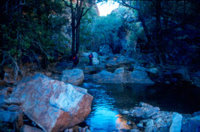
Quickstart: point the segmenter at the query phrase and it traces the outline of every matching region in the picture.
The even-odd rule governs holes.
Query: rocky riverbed
[[[137,123],[135,123],[135,129],[137,129],[137,131],[154,132],[158,132],[156,131],[163,132],[169,132],[167,131],[173,132],[177,132],[200,131],[200,112],[196,112],[192,114],[182,114],[175,112],[161,111],[159,107],[155,107],[151,105],[142,102],[139,104],[140,105],[129,110],[121,110],[121,113],[130,117],[136,118],[137,119]]]
[[[0,109],[1,131],[58,131],[63,131],[67,132],[76,131],[95,131],[99,130],[124,131],[145,131],[149,132],[158,131],[170,131],[174,132],[181,131],[187,132],[188,130],[199,131],[200,122],[199,117],[199,112],[192,114],[183,114],[166,110],[161,110],[164,108],[155,107],[149,104],[141,103],[136,107],[139,101],[147,101],[150,99],[145,97],[148,92],[148,97],[159,96],[159,94],[165,97],[170,92],[169,88],[159,86],[160,90],[151,88],[158,84],[165,83],[167,87],[171,85],[178,88],[182,83],[189,84],[192,82],[186,69],[161,71],[159,67],[145,67],[135,62],[134,60],[121,55],[100,56],[96,53],[94,53],[95,58],[92,66],[88,66],[87,54],[82,56],[82,62],[74,69],[71,68],[72,64],[63,62],[56,65],[49,71],[37,73],[33,71],[32,76],[28,76],[17,82],[9,80],[12,77],[8,77],[1,81],[0,100]],[[157,104],[161,104],[168,103],[170,108],[169,99],[161,98],[162,102]],[[101,101],[107,102],[105,106],[101,105]],[[94,100],[98,100],[92,105],[93,97],[94,95]],[[193,88],[189,90],[187,88],[186,91],[190,93]],[[156,102],[159,102],[160,98],[155,98]],[[93,113],[100,114],[97,119],[95,114]],[[105,123],[110,124],[112,126],[106,126]],[[95,124],[101,128],[93,127]],[[194,108],[194,102],[190,102]],[[190,100],[194,101],[196,96]],[[137,87],[138,84],[143,86],[141,87]],[[102,89],[106,84],[106,89]],[[180,108],[185,110],[185,106]],[[190,87],[194,87],[194,85],[189,85]],[[165,94],[161,91],[166,91],[166,94]],[[172,100],[175,99],[173,94]],[[116,98],[113,93],[117,95]],[[95,92],[91,90],[97,90]],[[176,105],[177,103],[170,105]],[[97,96],[98,94],[102,96]]]

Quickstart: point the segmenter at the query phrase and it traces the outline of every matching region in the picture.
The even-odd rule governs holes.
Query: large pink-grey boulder
[[[11,96],[7,101],[9,103],[20,103],[24,113],[33,121],[45,131],[48,132],[52,131],[55,132],[62,131],[79,123],[83,121],[87,117],[91,110],[91,105],[93,97],[87,93],[87,90],[76,86],[52,79],[42,74],[36,74],[35,76],[23,78],[21,82],[20,81],[14,90]]]

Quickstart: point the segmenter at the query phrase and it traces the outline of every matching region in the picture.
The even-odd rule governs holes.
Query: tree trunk
[[[145,34],[147,38],[148,44],[152,43],[151,42],[151,36],[150,35],[147,27],[144,19],[143,18],[140,8],[140,2],[138,1],[136,1],[136,7],[138,8],[137,12],[138,10],[138,16],[139,20],[142,24]]]
[[[73,5],[72,0],[70,1],[71,11],[71,16],[72,24],[71,22],[72,32],[72,43],[71,52],[73,56],[75,53],[75,36],[76,34],[75,29],[76,31],[75,22],[75,15]]]
[[[145,21],[141,15],[141,13],[139,13],[139,20],[142,24],[145,34],[147,38],[148,43],[150,44],[151,42],[151,37],[148,31],[148,29],[146,25]],[[138,10],[138,12],[139,12],[139,11]]]
[[[77,55],[79,51],[80,41],[80,24],[76,29],[76,53]]]

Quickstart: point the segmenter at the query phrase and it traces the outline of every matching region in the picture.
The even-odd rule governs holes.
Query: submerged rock
[[[83,70],[79,69],[72,69],[68,70],[64,70],[62,73],[62,79],[61,80],[67,83],[70,83],[74,85],[81,85],[82,84],[84,79],[84,75]]]
[[[18,84],[11,95],[11,97],[6,101],[9,103],[20,103],[24,113],[33,121],[45,131],[62,131],[67,128],[71,127],[83,121],[87,117],[91,110],[91,104],[93,97],[87,93],[87,90],[73,85],[64,83],[60,81],[54,80],[42,74],[36,74],[35,76],[23,78]]]

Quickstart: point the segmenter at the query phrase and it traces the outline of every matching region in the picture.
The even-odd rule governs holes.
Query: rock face
[[[84,79],[84,75],[83,70],[79,69],[73,69],[71,70],[64,70],[62,73],[62,79],[61,80],[67,83],[70,83],[74,85],[78,85],[82,84],[82,83]]]
[[[11,95],[11,97],[6,101],[9,103],[15,103],[19,104],[20,103],[24,113],[26,115],[39,126],[45,131],[62,131],[67,128],[75,125],[83,121],[87,117],[91,110],[91,104],[93,97],[87,93],[87,90],[59,81],[49,78],[42,74],[36,74],[35,76],[23,78],[18,84]]]

